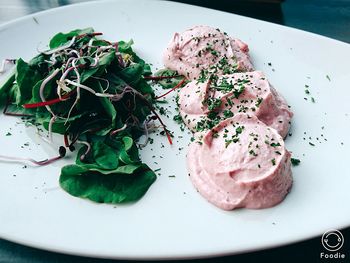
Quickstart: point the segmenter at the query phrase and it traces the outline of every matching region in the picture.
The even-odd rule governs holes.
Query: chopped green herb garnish
[[[212,137],[214,138],[218,138],[219,137],[219,133],[216,131],[212,131]]]
[[[273,166],[276,165],[276,161],[274,157],[271,161]]]
[[[263,98],[259,97],[255,103],[255,106],[258,107],[259,107],[263,100]]]
[[[159,107],[159,113],[162,115],[166,115],[166,109],[163,107]]]
[[[301,161],[299,160],[301,159],[291,158],[291,162],[293,166],[295,166],[299,165]]]
[[[207,104],[209,112],[210,111],[212,111],[220,107],[222,103],[221,99],[217,98],[209,98],[204,102]]]
[[[233,92],[235,98],[239,98],[239,97],[243,92],[245,90],[245,86],[241,84],[238,89],[234,89]]]
[[[174,116],[173,119],[176,123],[181,124],[183,123],[183,120],[180,114],[178,114]]]
[[[236,129],[236,135],[241,134],[243,132],[244,128],[244,126],[238,126]]]
[[[254,156],[258,156],[258,154],[256,154],[254,150],[250,150],[249,153],[249,154]]]
[[[233,141],[228,139],[225,139],[225,148],[227,148]]]
[[[223,115],[225,119],[229,118],[234,116],[234,113],[230,110],[224,110]]]
[[[282,145],[279,143],[271,143],[270,146],[273,147],[277,147]]]

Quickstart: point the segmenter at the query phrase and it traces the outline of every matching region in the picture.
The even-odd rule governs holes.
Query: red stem
[[[64,157],[60,156],[56,156],[58,157],[53,157],[53,158],[42,161],[36,162],[35,164],[42,166],[50,164]]]
[[[160,117],[154,109],[153,107],[150,107],[150,109],[157,118],[161,124],[164,130],[168,140],[171,146],[173,144],[172,141],[171,136],[166,128],[166,125],[165,125]]]
[[[169,79],[173,78],[180,77],[180,75],[174,75],[172,76],[144,76],[144,79],[147,80],[158,80]]]
[[[76,92],[76,90],[74,90],[66,94],[60,99],[61,98],[57,98],[50,100],[36,103],[28,104],[24,104],[23,107],[27,109],[40,107],[52,105],[65,100],[69,98],[72,94]]]
[[[157,118],[161,124],[165,132],[167,137],[170,144],[171,145],[173,144],[172,141],[171,137],[165,125],[158,114],[157,113],[151,103],[139,92],[133,88],[129,86],[129,87],[134,93],[136,95],[140,97],[140,99],[142,99],[149,108],[151,111]]]
[[[182,85],[186,80],[186,78],[183,78],[176,86],[165,93],[155,98],[155,99],[159,99],[167,95],[176,89],[182,86]]]
[[[69,147],[69,145],[68,134],[66,133],[64,133],[64,143],[65,147]]]
[[[173,144],[172,141],[171,137],[167,129],[165,128],[166,135],[168,140],[171,146]]]

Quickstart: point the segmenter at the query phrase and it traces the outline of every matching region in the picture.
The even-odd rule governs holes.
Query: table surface
[[[177,2],[183,2],[239,14],[273,22],[297,28],[319,34],[349,43],[350,43],[350,0],[286,0],[279,4],[278,1],[256,0],[185,0],[177,0]],[[324,251],[321,242],[321,236],[316,238],[301,242],[273,249],[238,255],[206,259],[191,260],[190,262],[206,262],[210,263],[225,262],[254,262],[258,260],[264,262],[280,262],[300,260],[311,262],[320,262],[320,253]],[[0,263],[4,262],[8,263],[13,262],[20,263],[28,262],[32,263],[55,262],[59,263],[64,262],[69,262],[76,263],[81,262],[85,263],[89,262],[104,263],[113,262],[109,260],[86,258],[66,255],[44,251],[20,245],[0,239]],[[44,10],[64,5],[88,1],[92,0],[0,0],[0,24],[25,15]],[[350,227],[342,230],[345,241],[342,253],[346,253],[346,258],[350,263],[350,243],[347,239],[350,235]],[[344,261],[333,259],[337,262],[346,262]]]

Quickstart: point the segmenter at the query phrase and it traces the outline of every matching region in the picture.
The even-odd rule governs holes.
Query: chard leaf
[[[135,87],[137,87],[136,90],[137,90],[143,94],[153,94],[154,92],[152,88],[142,76],[143,76],[144,70],[144,66],[140,64],[136,63],[127,67],[118,73],[118,76],[124,80],[128,85]]]
[[[0,87],[0,105],[5,104],[6,102],[9,90],[11,89],[15,80],[15,72],[12,72],[2,85]]]
[[[32,89],[35,84],[41,80],[41,77],[39,73],[31,68],[29,65],[20,58],[20,59],[17,60],[16,65],[16,77],[15,75],[16,83],[16,88],[14,91],[14,96],[16,99],[15,103],[18,105],[21,105],[27,102],[31,99],[32,95]]]
[[[118,75],[127,83],[130,85],[134,83],[136,83],[141,79],[143,71],[143,66],[139,64],[135,63],[136,64],[132,64],[121,71],[120,71]]]
[[[106,175],[100,173],[96,171],[90,171],[84,172],[76,167],[67,166],[63,167],[61,173],[59,181],[62,188],[70,194],[77,197],[86,198],[95,202],[102,203],[124,203],[138,200],[146,193],[150,186],[156,179],[155,173],[149,169],[145,164],[138,171],[132,174],[113,173]]]
[[[83,113],[70,117],[68,120],[64,119],[56,119],[54,123],[53,121],[52,128],[52,132],[62,134],[66,133],[67,130],[69,126],[73,122],[81,118],[84,114]],[[38,123],[42,124],[45,129],[48,130],[49,126],[49,123],[52,117],[51,115],[46,112],[46,113],[43,114],[41,113],[37,115],[36,120]]]
[[[127,174],[132,176],[135,172],[143,167],[143,163],[135,164],[130,164],[119,166],[117,168],[110,170],[112,169],[104,169],[99,166],[99,165],[92,163],[90,164],[77,164],[67,165],[62,168],[62,172],[64,168],[65,173],[84,174],[82,173],[93,172],[97,172],[103,175],[118,174]]]
[[[119,157],[120,161],[121,161],[126,164],[133,164],[141,161],[139,157],[137,148],[132,138],[127,136],[124,136],[122,140],[124,144],[124,147],[122,148],[121,149]]]
[[[127,152],[131,150],[134,144],[133,139],[131,137],[125,136],[126,137],[122,137],[124,138],[122,139],[124,143],[125,151],[127,151]]]
[[[93,144],[92,154],[93,152],[93,157],[97,165],[103,169],[107,169],[112,170],[116,169],[118,166],[118,152],[116,152],[116,150],[102,142],[103,141],[99,141]]]
[[[83,83],[93,76],[99,76],[105,72],[106,68],[107,67],[111,64],[116,57],[115,58],[115,53],[114,51],[110,51],[110,52],[104,55],[99,59],[99,63],[97,67],[89,68],[81,72],[81,82]]]
[[[48,63],[44,61],[47,59],[50,59],[47,57],[49,56],[44,54],[40,54],[36,56],[30,60],[28,64],[30,65],[28,66],[35,67],[40,67],[40,65],[45,64],[46,64]]]
[[[141,65],[143,69],[142,75],[150,75],[152,74],[150,65],[148,64],[136,54],[133,50],[131,46],[135,43],[133,42],[132,38],[129,42],[121,41],[118,42],[118,50],[122,53],[128,54],[132,56],[132,60],[133,62]]]
[[[152,96],[154,95],[154,91],[152,87],[147,83],[147,81],[142,78],[142,80],[141,78],[137,84],[137,88],[138,86],[137,90],[141,92],[143,94],[150,94]]]
[[[31,99],[27,102],[30,103],[35,103],[40,102],[42,101],[40,95],[40,89],[41,85],[44,80],[45,79],[39,79],[35,84],[34,82],[30,88],[31,95]],[[44,97],[47,99],[51,97],[52,97],[52,94],[56,87],[57,86],[56,81],[58,78],[57,76],[54,78],[45,85],[43,92]],[[47,74],[51,75],[53,71],[52,71]],[[57,97],[57,94],[53,93],[55,94],[54,96]]]
[[[102,106],[104,109],[107,115],[109,115],[111,119],[112,127],[113,129],[115,125],[114,125],[116,120],[117,112],[111,101],[108,98],[104,97],[99,97],[99,101],[101,102]],[[97,86],[98,92],[102,93],[103,91],[103,89],[101,84],[98,80],[97,82]]]
[[[30,101],[28,102],[31,103],[35,103],[43,101],[41,100],[39,92],[41,84],[42,84],[43,80],[41,80],[37,82],[32,88],[32,97]],[[49,92],[48,91],[50,90],[51,92],[51,89],[46,89],[44,91],[44,96],[47,97]],[[50,84],[49,82],[48,85]]]
[[[58,48],[59,47],[65,44],[70,41],[72,37],[77,36],[83,34],[89,33],[93,33],[95,29],[91,28],[86,28],[84,29],[78,29],[71,31],[67,33],[63,33],[61,32],[57,34],[50,40],[49,45],[50,49]]]
[[[128,42],[124,41],[119,41],[118,44],[118,50],[123,53],[131,54],[133,53],[132,46],[134,43],[133,39],[130,39]]]

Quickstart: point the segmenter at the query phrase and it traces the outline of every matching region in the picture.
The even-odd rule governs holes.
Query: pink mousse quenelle
[[[240,112],[252,114],[267,125],[275,129],[283,138],[287,135],[290,125],[290,121],[293,115],[288,106],[285,100],[270,84],[263,73],[259,71],[242,73],[236,73],[229,75],[224,75],[219,77],[215,80],[209,79],[203,82],[193,81],[189,83],[180,91],[178,103],[181,117],[191,131],[197,132],[209,129],[220,121],[233,115]]]
[[[205,134],[202,141],[195,141],[191,143],[187,157],[187,163],[192,183],[202,196],[206,198],[209,202],[222,209],[227,210],[244,207],[254,209],[271,207],[281,202],[290,190],[292,184],[291,169],[291,155],[285,148],[283,139],[274,129],[270,128],[260,121],[254,115],[250,115],[243,113],[239,113],[233,117],[225,120]]]
[[[248,53],[249,50],[247,44],[238,39],[232,38],[225,33],[217,29],[207,26],[195,26],[181,33],[175,33],[164,54],[163,61],[165,67],[177,71],[180,75],[184,75],[187,79],[197,79],[205,75],[213,73],[223,74],[227,74],[240,71],[244,72],[253,70],[253,66],[250,60]]]
[[[285,99],[269,82],[263,72],[255,70],[250,60],[248,46],[240,40],[229,36],[220,30],[207,26],[195,26],[180,34],[176,33],[166,50],[163,59],[165,67],[172,70],[185,77],[189,82],[180,90],[177,102],[180,115],[184,123],[193,133],[194,141],[190,144],[187,156],[187,165],[191,181],[200,194],[211,203],[220,208],[226,210],[241,208],[261,209],[275,206],[284,199],[292,187],[291,154],[285,147],[283,139],[288,133],[293,115]]]

